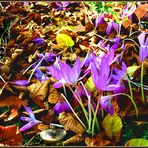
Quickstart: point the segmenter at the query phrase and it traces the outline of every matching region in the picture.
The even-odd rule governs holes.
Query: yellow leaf
[[[123,125],[122,122],[121,118],[115,113],[114,114],[112,117],[110,114],[107,114],[102,123],[103,127],[105,130],[106,135],[111,139],[114,139],[115,143],[116,142],[120,141],[121,131]]]
[[[95,89],[95,87],[92,77],[89,77],[85,84],[85,87],[91,92],[93,92]]]
[[[135,72],[140,66],[129,66],[127,69],[127,73],[131,78]]]
[[[65,34],[57,34],[56,39],[58,46],[62,48],[63,47],[72,47],[74,44],[74,42],[71,37]]]
[[[140,146],[138,147],[143,146],[148,146],[148,140],[145,139],[135,138],[136,139],[132,139],[127,142],[126,142],[125,146]]]

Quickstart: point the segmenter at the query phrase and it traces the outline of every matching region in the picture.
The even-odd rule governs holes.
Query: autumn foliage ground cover
[[[133,146],[148,146],[148,48],[148,6],[147,2],[1,2],[0,5],[0,146],[63,146],[69,145],[84,146],[116,146],[120,145]],[[48,135],[52,133],[52,137]]]

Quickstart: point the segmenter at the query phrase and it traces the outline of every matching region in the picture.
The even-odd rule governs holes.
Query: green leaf
[[[114,114],[112,117],[110,114],[107,114],[102,123],[103,127],[105,130],[106,135],[111,139],[115,139],[113,140],[116,142],[120,141],[120,139],[122,127],[123,126],[121,118],[115,113]]]
[[[132,139],[127,142],[126,142],[125,146],[148,146],[148,140],[139,138],[134,138],[136,139]]]
[[[137,69],[139,69],[140,66],[129,66],[127,69],[127,75],[128,73],[129,77],[132,77],[134,73],[135,73]]]
[[[92,77],[89,77],[86,82],[85,85],[86,89],[90,91],[91,92],[93,92],[95,89],[95,87]]]
[[[65,34],[57,34],[56,39],[58,46],[62,48],[63,47],[72,47],[74,44],[74,42],[71,37]]]

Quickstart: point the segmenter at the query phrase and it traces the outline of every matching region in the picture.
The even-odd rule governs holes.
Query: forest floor
[[[148,2],[0,2],[0,11],[0,146],[65,146],[69,145],[82,146],[148,146],[148,10]]]

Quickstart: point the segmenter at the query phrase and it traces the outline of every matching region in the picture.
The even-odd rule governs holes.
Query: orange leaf
[[[17,129],[19,128],[16,126],[10,126],[4,127],[6,126],[0,126],[0,144],[12,146],[17,146],[21,145],[22,141],[22,135],[19,133],[18,133]]]
[[[20,106],[24,104],[23,101],[16,96],[10,96],[5,98],[4,97],[1,101],[0,99],[0,107],[5,107],[6,106],[11,107],[9,106],[14,106],[18,108],[22,107]]]

